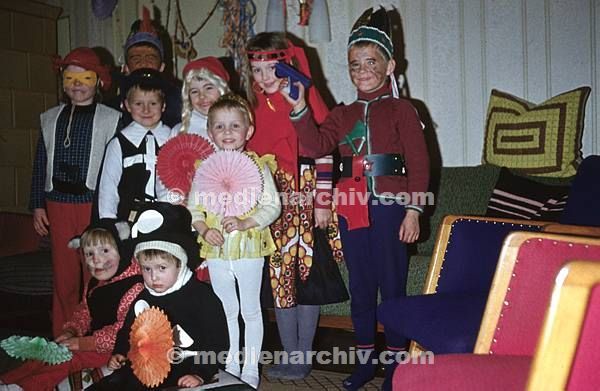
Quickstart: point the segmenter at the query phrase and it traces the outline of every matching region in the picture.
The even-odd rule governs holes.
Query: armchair
[[[529,374],[528,390],[559,390],[563,389],[574,390],[596,390],[600,384],[600,374],[597,369],[597,365],[600,360],[600,341],[597,337],[600,332],[600,263],[585,261],[573,261],[564,266],[557,275],[550,305],[546,313],[544,325]]]
[[[442,389],[471,390],[491,390],[524,389],[547,307],[550,300],[553,283],[558,272],[567,261],[575,259],[584,259],[600,264],[600,239],[543,233],[525,232],[514,232],[507,237],[504,243],[483,318],[475,349],[475,354],[458,354],[436,355],[434,365],[399,365],[394,374],[394,389],[405,389],[436,390]]]
[[[439,231],[423,294],[416,296],[409,296],[386,301],[379,306],[378,318],[385,328],[391,328],[394,332],[407,337],[435,353],[453,353],[472,352],[477,336],[490,287],[504,238],[512,231],[539,231],[545,222],[466,216],[445,216]],[[410,351],[414,353],[418,349],[413,344]]]
[[[566,206],[561,215],[559,222],[563,224],[570,224],[600,227],[600,206],[598,203],[600,199],[600,156],[596,155],[592,155],[585,158],[579,167],[570,189]]]

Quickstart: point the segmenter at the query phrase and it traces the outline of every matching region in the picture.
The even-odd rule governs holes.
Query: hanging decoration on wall
[[[297,10],[299,19],[297,25],[309,27],[309,37],[311,42],[327,42],[331,40],[329,14],[326,0],[298,0],[298,6]],[[287,0],[269,0],[267,7],[266,23],[265,30],[274,32],[279,31],[287,31]]]
[[[305,26],[309,25],[309,21],[311,13],[313,0],[298,0],[299,2],[299,20],[298,25]]]
[[[117,4],[118,0],[92,0],[92,12],[98,19],[103,20],[111,16]]]
[[[267,7],[266,26],[265,31],[279,32],[287,30],[286,26],[287,12],[287,0],[269,0]],[[308,26],[312,7],[313,0],[298,0],[298,14],[299,18],[298,25],[303,26]]]
[[[190,34],[184,23],[181,10],[180,2],[179,0],[175,0],[176,9],[175,22],[175,32],[172,38],[174,51],[177,56],[189,61],[197,57],[198,54],[193,45],[193,38],[202,30],[213,15],[220,4],[220,0],[216,0],[214,5],[206,17],[194,31]]]
[[[247,40],[255,35],[254,29],[256,14],[256,6],[253,0],[220,0],[223,10],[223,16],[224,34],[221,43],[221,47],[225,48],[229,56],[233,59],[235,69],[239,74],[243,75],[247,72],[241,72],[248,67],[248,61],[245,48]],[[249,81],[242,77],[240,81],[240,86],[243,90]]]

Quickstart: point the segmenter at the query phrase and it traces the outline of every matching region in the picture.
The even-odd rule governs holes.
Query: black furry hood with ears
[[[169,252],[186,263],[189,268],[193,271],[200,264],[199,251],[199,246],[192,230],[191,221],[191,215],[187,208],[181,205],[175,205],[165,202],[154,202],[146,204],[138,213],[132,228],[132,241],[137,247],[153,248]],[[182,254],[177,254],[169,251],[169,244],[173,244],[184,250]],[[183,254],[185,254],[186,260],[182,259]]]
[[[133,256],[133,243],[129,239],[131,231],[129,224],[127,222],[109,218],[103,218],[91,223],[84,231],[81,235],[69,240],[68,247],[77,249],[81,247],[81,237],[84,233],[93,229],[103,229],[109,232],[115,240],[120,257],[119,267],[115,275],[116,276],[120,275],[126,268],[130,266]]]

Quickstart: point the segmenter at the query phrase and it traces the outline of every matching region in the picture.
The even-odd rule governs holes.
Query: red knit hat
[[[208,56],[190,62],[186,64],[183,70],[183,74],[184,78],[189,71],[196,69],[205,69],[224,80],[226,83],[229,82],[230,78],[228,73],[221,62],[217,58],[212,56]]]
[[[101,88],[105,91],[109,89],[112,81],[108,67],[102,64],[98,56],[91,48],[85,47],[80,47],[73,50],[63,59],[57,57],[54,62],[55,71],[62,71],[69,65],[74,65],[89,70],[94,71],[98,76],[101,82]]]

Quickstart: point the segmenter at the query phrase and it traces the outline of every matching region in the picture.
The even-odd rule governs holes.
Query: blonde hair
[[[182,113],[182,125],[179,132],[188,132],[193,109],[189,96],[189,92],[191,88],[191,83],[194,81],[200,81],[205,80],[215,85],[221,96],[230,92],[227,82],[204,67],[200,69],[193,69],[186,74],[183,82],[182,93],[182,100],[183,104]]]
[[[176,264],[177,268],[181,267],[181,260],[170,253],[162,250],[154,249],[148,249],[140,251],[136,254],[136,258],[141,266],[145,261],[156,259],[154,258],[159,258],[164,259],[171,263]]]
[[[118,246],[114,237],[108,230],[101,228],[94,228],[83,233],[80,240],[80,248],[99,245],[104,245],[108,244],[118,250]]]
[[[248,125],[254,125],[254,115],[252,110],[248,101],[238,95],[230,93],[220,97],[210,108],[208,112],[208,128],[210,128],[210,124],[214,116],[217,111],[228,110],[236,110],[240,111],[247,121]]]
[[[164,91],[162,89],[145,86],[139,84],[135,84],[130,87],[126,93],[126,100],[130,103],[134,92],[139,91],[139,92],[154,93],[158,94],[159,99],[161,104],[165,104],[166,100],[166,96]]]

